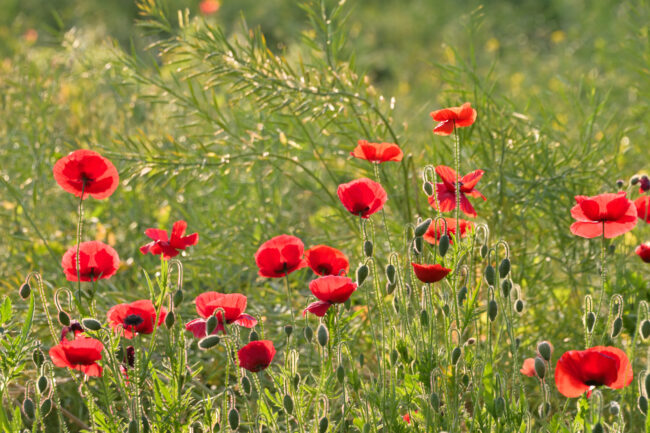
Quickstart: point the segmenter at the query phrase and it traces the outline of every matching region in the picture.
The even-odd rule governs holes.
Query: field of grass
[[[646,377],[648,344],[639,329],[648,317],[650,267],[634,251],[650,238],[648,224],[640,218],[633,229],[610,239],[586,239],[571,233],[573,198],[623,190],[631,201],[646,194],[630,181],[649,172],[650,6],[646,1],[462,1],[222,1],[217,13],[201,16],[198,0],[51,1],[11,0],[0,13],[0,219],[5,230],[0,240],[0,425],[4,431],[216,431],[379,432],[648,431]],[[119,268],[113,277],[81,285],[87,297],[79,297],[77,282],[67,280],[61,265],[63,254],[77,245],[79,198],[61,189],[52,175],[56,161],[80,148],[94,150],[115,164],[120,185],[108,199],[84,199],[81,241],[100,240],[119,252]],[[292,272],[288,279],[260,277],[254,254],[264,242],[282,233],[299,237],[308,248],[323,243],[344,251],[350,262],[349,276],[360,285],[347,304],[331,308],[323,318],[301,312],[314,299],[309,285],[318,276],[308,269]],[[429,205],[426,189],[437,165],[458,166],[460,176],[481,168],[485,173],[476,188],[488,199],[469,198],[477,211],[475,234],[452,244],[444,258],[435,244],[413,249],[418,223],[439,216],[458,218],[455,210],[441,214]],[[173,307],[175,320],[129,341],[112,332],[105,314],[116,304],[147,299],[172,311],[172,296],[179,288],[176,264],[138,251],[149,239],[143,232],[149,228],[169,229],[181,219],[200,240],[180,254],[183,300]],[[589,397],[566,398],[552,377],[564,352],[593,346],[622,348],[631,363],[635,379],[622,389],[596,388]],[[246,312],[258,321],[252,338],[248,329],[228,324],[219,344],[204,351],[183,325],[197,316],[194,298],[208,291],[246,295]],[[85,333],[104,342],[101,379],[49,364],[48,350],[60,341],[59,309],[75,320],[95,318],[102,327]],[[339,185],[363,177],[379,180],[389,197],[383,210],[366,221],[347,212],[336,192]],[[236,350],[256,337],[273,341],[278,353],[263,374],[238,369]],[[477,111],[477,121],[449,136],[436,136],[430,112],[467,102]],[[401,161],[375,164],[349,155],[360,140],[397,143],[405,155]],[[520,374],[524,358],[534,358],[538,342],[550,341],[554,349],[543,380]],[[436,261],[453,270],[442,282],[422,285],[409,264]],[[136,362],[127,382],[119,372],[119,351],[135,345]],[[26,399],[34,402],[53,401],[49,416],[18,409]],[[21,300],[18,290],[32,271],[42,275],[43,288],[30,278],[31,295]],[[487,266],[498,267],[507,253],[512,268],[492,281]],[[45,368],[31,361],[36,346],[45,354]],[[40,374],[56,385],[37,392]],[[398,280],[391,285],[384,269],[393,264]],[[467,286],[466,301],[458,302],[460,287]],[[373,241],[372,255],[363,250],[366,240]],[[482,244],[494,251],[484,258]],[[597,320],[589,330],[590,311]]]

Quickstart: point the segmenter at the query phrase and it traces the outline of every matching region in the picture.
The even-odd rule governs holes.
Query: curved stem
[[[603,301],[605,293],[606,275],[606,259],[605,236],[605,223],[603,220],[602,224],[602,228],[603,232],[601,238],[601,287],[599,299],[598,307],[595,312],[597,317],[599,316]]]
[[[77,276],[77,296],[78,308],[81,309],[82,308],[81,301],[81,290],[80,267],[80,245],[82,233],[83,225],[83,204],[86,182],[87,181],[83,180],[81,193],[79,202],[78,211],[77,233],[76,240],[76,249],[75,264]]]
[[[389,252],[392,252],[393,250],[390,234],[390,232],[387,223],[384,206],[381,210],[383,224],[385,229],[388,242],[389,246]],[[379,163],[371,163],[373,164],[374,172],[376,179],[379,184],[381,184],[381,181],[379,169]]]

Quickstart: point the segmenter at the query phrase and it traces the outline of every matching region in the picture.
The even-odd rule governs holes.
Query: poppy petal
[[[319,301],[312,303],[306,307],[303,311],[303,316],[305,316],[307,312],[309,312],[319,317],[323,317],[326,313],[332,304],[328,302],[324,301]]]

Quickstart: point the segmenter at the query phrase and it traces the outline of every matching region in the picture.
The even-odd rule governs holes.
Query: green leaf
[[[10,321],[12,316],[12,305],[11,301],[9,297],[5,297],[1,307],[0,305],[0,323],[6,323]]]

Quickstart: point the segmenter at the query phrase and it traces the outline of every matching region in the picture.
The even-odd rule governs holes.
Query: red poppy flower
[[[225,315],[225,324],[229,324],[233,323],[248,328],[252,328],[257,324],[257,320],[252,316],[243,313],[247,305],[247,297],[241,294],[224,294],[216,292],[206,292],[201,294],[195,299],[196,309],[201,318],[192,320],[186,324],[186,330],[192,332],[196,338],[201,338],[207,336],[206,324],[209,317],[216,315],[218,322],[217,326],[212,333],[215,334],[221,331],[225,334],[225,329],[223,316]]]
[[[650,223],[650,196],[642,196],[638,198],[634,202],[637,212],[638,218],[639,218],[647,223]]]
[[[243,347],[238,352],[239,366],[251,372],[258,372],[267,368],[272,361],[276,352],[272,341],[264,340],[257,340],[249,343]]]
[[[366,178],[361,178],[338,186],[337,194],[344,207],[350,212],[355,215],[363,218],[367,218],[374,213],[381,210],[387,200],[387,194],[383,187],[378,183]]]
[[[134,302],[115,305],[108,311],[107,316],[110,325],[118,332],[122,333],[125,338],[130,339],[136,334],[149,334],[153,333],[156,314],[156,310],[153,304],[150,300],[139,300]],[[164,321],[167,311],[163,306],[157,322],[158,327]]]
[[[366,140],[359,140],[357,147],[349,154],[354,157],[372,162],[382,163],[383,162],[393,161],[398,162],[402,160],[403,156],[403,152],[397,144],[391,143],[373,143]]]
[[[434,283],[439,281],[446,277],[451,271],[451,269],[446,268],[439,264],[422,264],[412,263],[413,269],[417,278],[421,281],[425,283]]]
[[[605,238],[613,238],[633,229],[637,221],[637,213],[632,202],[626,198],[624,191],[617,193],[606,193],[591,197],[581,196],[575,196],[576,204],[571,210],[571,216],[578,221],[573,223],[570,228],[571,232],[575,235],[587,238],[593,238],[603,235],[603,225],[605,230],[604,234]]]
[[[210,15],[216,13],[219,9],[221,5],[219,1],[215,0],[204,0],[200,2],[199,6],[200,12],[204,15]]]
[[[96,152],[90,150],[82,149],[73,152],[58,160],[53,167],[53,174],[56,182],[66,191],[73,194],[77,197],[81,196],[83,189],[84,199],[91,196],[97,199],[104,199],[110,196],[116,189],[119,183],[119,175],[114,165],[107,159]]]
[[[347,274],[349,270],[349,263],[345,254],[337,249],[324,245],[317,245],[305,251],[305,257],[308,265],[317,275],[336,275]]]
[[[61,367],[66,367],[81,371],[88,376],[102,376],[102,367],[95,362],[102,359],[103,344],[98,340],[84,336],[80,334],[73,340],[63,339],[59,344],[50,348],[49,355],[54,365]]]
[[[646,263],[650,263],[650,242],[646,242],[646,243],[641,244],[635,249],[635,253]]]
[[[533,377],[537,375],[535,369],[534,364],[535,366],[535,359],[533,358],[529,358],[525,359],[522,367],[519,371],[524,375],[531,377]]]
[[[590,392],[591,387],[604,385],[613,389],[619,389],[629,385],[633,378],[633,371],[625,352],[620,349],[613,347],[596,346],[582,351],[575,350],[564,353],[558,361],[555,372],[555,383],[559,392],[569,398],[578,397],[586,391]]]
[[[457,173],[449,167],[442,165],[436,167],[435,171],[439,175],[443,182],[441,183],[436,183],[437,201],[434,195],[430,196],[428,200],[430,204],[434,209],[438,209],[438,204],[441,212],[449,212],[456,208],[456,181],[458,177]],[[472,197],[479,197],[486,201],[485,196],[475,189],[475,187],[484,173],[484,170],[476,170],[459,178],[460,186],[460,210],[471,217],[476,217],[477,215],[475,210],[465,195]]]
[[[303,242],[297,237],[289,235],[279,235],[265,242],[260,246],[255,254],[255,260],[259,269],[258,274],[263,277],[276,278],[282,277],[307,266],[307,262],[303,259],[304,246]]]
[[[471,108],[471,104],[468,102],[459,107],[454,107],[438,110],[431,113],[430,114],[434,121],[441,122],[432,130],[435,134],[444,136],[449,135],[454,132],[454,127],[466,127],[472,125],[477,117],[477,111]]]
[[[197,244],[199,239],[198,233],[194,233],[185,237],[187,224],[184,220],[174,222],[169,239],[166,230],[152,228],[145,230],[145,234],[154,241],[139,248],[142,254],[152,253],[154,255],[158,255],[162,254],[164,259],[168,260],[179,254],[180,250],[185,250],[186,248]]]
[[[312,280],[309,286],[312,294],[320,300],[311,304],[303,311],[303,317],[308,311],[319,317],[323,317],[332,304],[338,304],[346,302],[357,288],[357,284],[350,278],[341,276],[329,275]]]
[[[79,246],[80,280],[84,282],[95,281],[109,278],[115,274],[119,266],[119,257],[116,251],[110,246],[98,241],[88,241],[86,242],[81,242]],[[76,256],[77,246],[69,248],[62,258],[62,265],[64,273],[68,281],[77,281],[77,275]]]
[[[431,244],[436,245],[444,233],[449,237],[450,244],[453,244],[452,235],[456,235],[456,218],[444,218],[447,228],[446,233],[444,230],[445,224],[440,220],[432,222],[423,236],[424,240]],[[459,219],[460,233],[461,238],[465,237],[468,231],[474,228],[473,222],[462,219]]]

